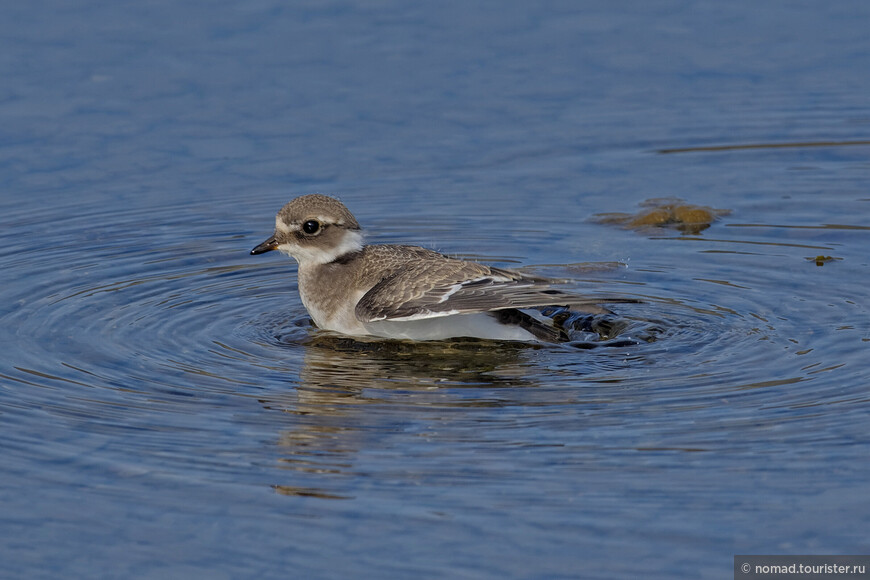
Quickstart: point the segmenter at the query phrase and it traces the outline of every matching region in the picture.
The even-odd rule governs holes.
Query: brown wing
[[[450,258],[427,250],[423,260],[409,259],[389,275],[382,279],[361,298],[356,308],[356,317],[365,322],[389,319],[415,319],[514,308],[530,308],[557,305],[580,305],[581,309],[589,310],[593,302],[552,287],[555,282],[542,278],[528,276],[516,271],[489,267],[478,263]]]

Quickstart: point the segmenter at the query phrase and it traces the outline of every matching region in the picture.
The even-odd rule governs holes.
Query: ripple
[[[761,249],[812,245],[757,237],[656,239],[648,244],[693,241],[720,262],[714,270],[689,272],[668,262],[669,248],[642,269],[589,264],[573,272],[578,290],[637,298],[641,303],[613,305],[614,315],[586,316],[554,310],[548,313],[570,328],[573,341],[563,345],[496,343],[466,339],[427,343],[350,339],[314,329],[298,298],[293,264],[286,260],[252,261],[246,253],[252,242],[232,219],[202,216],[198,206],[110,213],[96,207],[61,206],[68,243],[45,250],[54,222],[11,212],[3,222],[2,260],[8,275],[1,314],[8,329],[2,346],[15,354],[0,372],[5,380],[27,388],[0,392],[6,405],[23,411],[18,419],[75,425],[77,444],[86,449],[104,444],[102,437],[134,431],[135,439],[125,438],[122,451],[160,455],[153,464],[134,465],[118,456],[114,469],[130,473],[171,462],[183,473],[186,462],[232,430],[262,428],[263,411],[281,411],[268,419],[283,424],[286,414],[306,419],[283,435],[283,453],[303,441],[332,450],[347,443],[332,430],[393,419],[397,406],[431,414],[454,409],[524,409],[491,427],[508,430],[542,421],[558,430],[559,416],[580,413],[590,428],[609,433],[611,446],[638,446],[609,428],[631,417],[644,419],[630,436],[644,438],[644,448],[706,449],[723,444],[729,428],[754,425],[760,411],[772,425],[785,425],[826,405],[851,406],[867,398],[856,390],[867,373],[846,362],[867,349],[861,325],[842,322],[867,318],[856,281],[838,279],[823,281],[838,288],[843,300],[829,292],[821,310],[816,286],[787,284],[794,273],[768,268],[769,258]],[[244,480],[253,458],[215,462],[204,456],[197,459],[201,475],[230,473]],[[343,469],[333,453],[305,458],[305,469]],[[69,453],[72,443],[56,433],[53,454]],[[760,246],[759,252],[734,252],[735,243]],[[694,428],[676,427],[689,415]],[[803,430],[794,426],[789,437],[804,437]],[[742,227],[732,232],[768,231]]]
[[[0,391],[4,408],[19,408],[19,420],[41,423],[47,459],[72,455],[87,463],[86,450],[105,445],[111,435],[117,452],[104,468],[112,472],[154,472],[157,465],[177,464],[177,473],[190,473],[195,464],[202,478],[219,471],[236,473],[243,482],[249,460],[209,460],[202,452],[245,423],[245,415],[262,413],[262,406],[249,394],[262,388],[265,372],[256,373],[264,346],[249,338],[251,325],[276,293],[261,289],[260,266],[247,262],[241,237],[219,220],[190,220],[192,208],[132,209],[128,212],[108,212],[97,206],[60,206],[58,219],[8,213],[3,224],[3,265],[7,272],[2,313],[6,329],[1,346],[12,354],[0,372],[9,388]],[[49,240],[62,214],[65,244],[48,247],[39,241]],[[21,453],[30,453],[35,443],[20,442]],[[135,466],[125,457],[128,453],[137,457]]]

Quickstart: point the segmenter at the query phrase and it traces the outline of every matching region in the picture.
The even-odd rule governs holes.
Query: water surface
[[[868,412],[870,139],[868,9],[863,3],[669,3],[616,9],[561,2],[417,5],[153,3],[139,6],[47,2],[2,8],[0,50],[0,268],[0,434],[4,448],[0,480],[0,556],[10,577],[164,578],[381,577],[722,578],[738,553],[868,553]],[[272,230],[274,213],[293,196],[313,192],[338,193],[367,230],[369,241],[413,243],[503,267],[525,267],[570,280],[574,290],[639,298],[643,303],[617,305],[606,337],[579,330],[568,345],[531,345],[464,340],[419,344],[351,340],[313,329],[296,293],[295,265],[280,255],[247,255]],[[731,212],[696,232],[669,227],[634,229],[599,223],[595,214],[639,212],[650,198],[672,198]]]

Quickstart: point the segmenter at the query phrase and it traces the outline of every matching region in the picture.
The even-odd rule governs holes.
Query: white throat
[[[361,250],[363,246],[363,236],[361,232],[356,230],[345,230],[340,242],[333,246],[319,246],[316,242],[312,245],[304,247],[294,244],[287,243],[279,245],[276,249],[296,259],[301,266],[313,266],[325,264],[332,262],[344,255]]]

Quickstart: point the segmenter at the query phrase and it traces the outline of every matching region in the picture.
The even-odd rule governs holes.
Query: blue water
[[[870,553],[870,432],[868,270],[870,182],[870,5],[863,2],[635,2],[607,5],[580,2],[378,3],[65,2],[45,1],[0,6],[0,442],[0,576],[14,578],[625,578],[720,578],[730,576],[734,553]],[[340,195],[375,242],[417,243],[453,255],[570,278],[576,289],[643,299],[615,308],[613,337],[553,347],[462,340],[425,344],[358,342],[313,329],[296,293],[295,265],[280,255],[247,255],[272,230],[275,212],[290,198],[315,191]],[[698,233],[668,227],[635,229],[600,223],[596,214],[638,212],[649,198],[672,198],[729,212]]]

